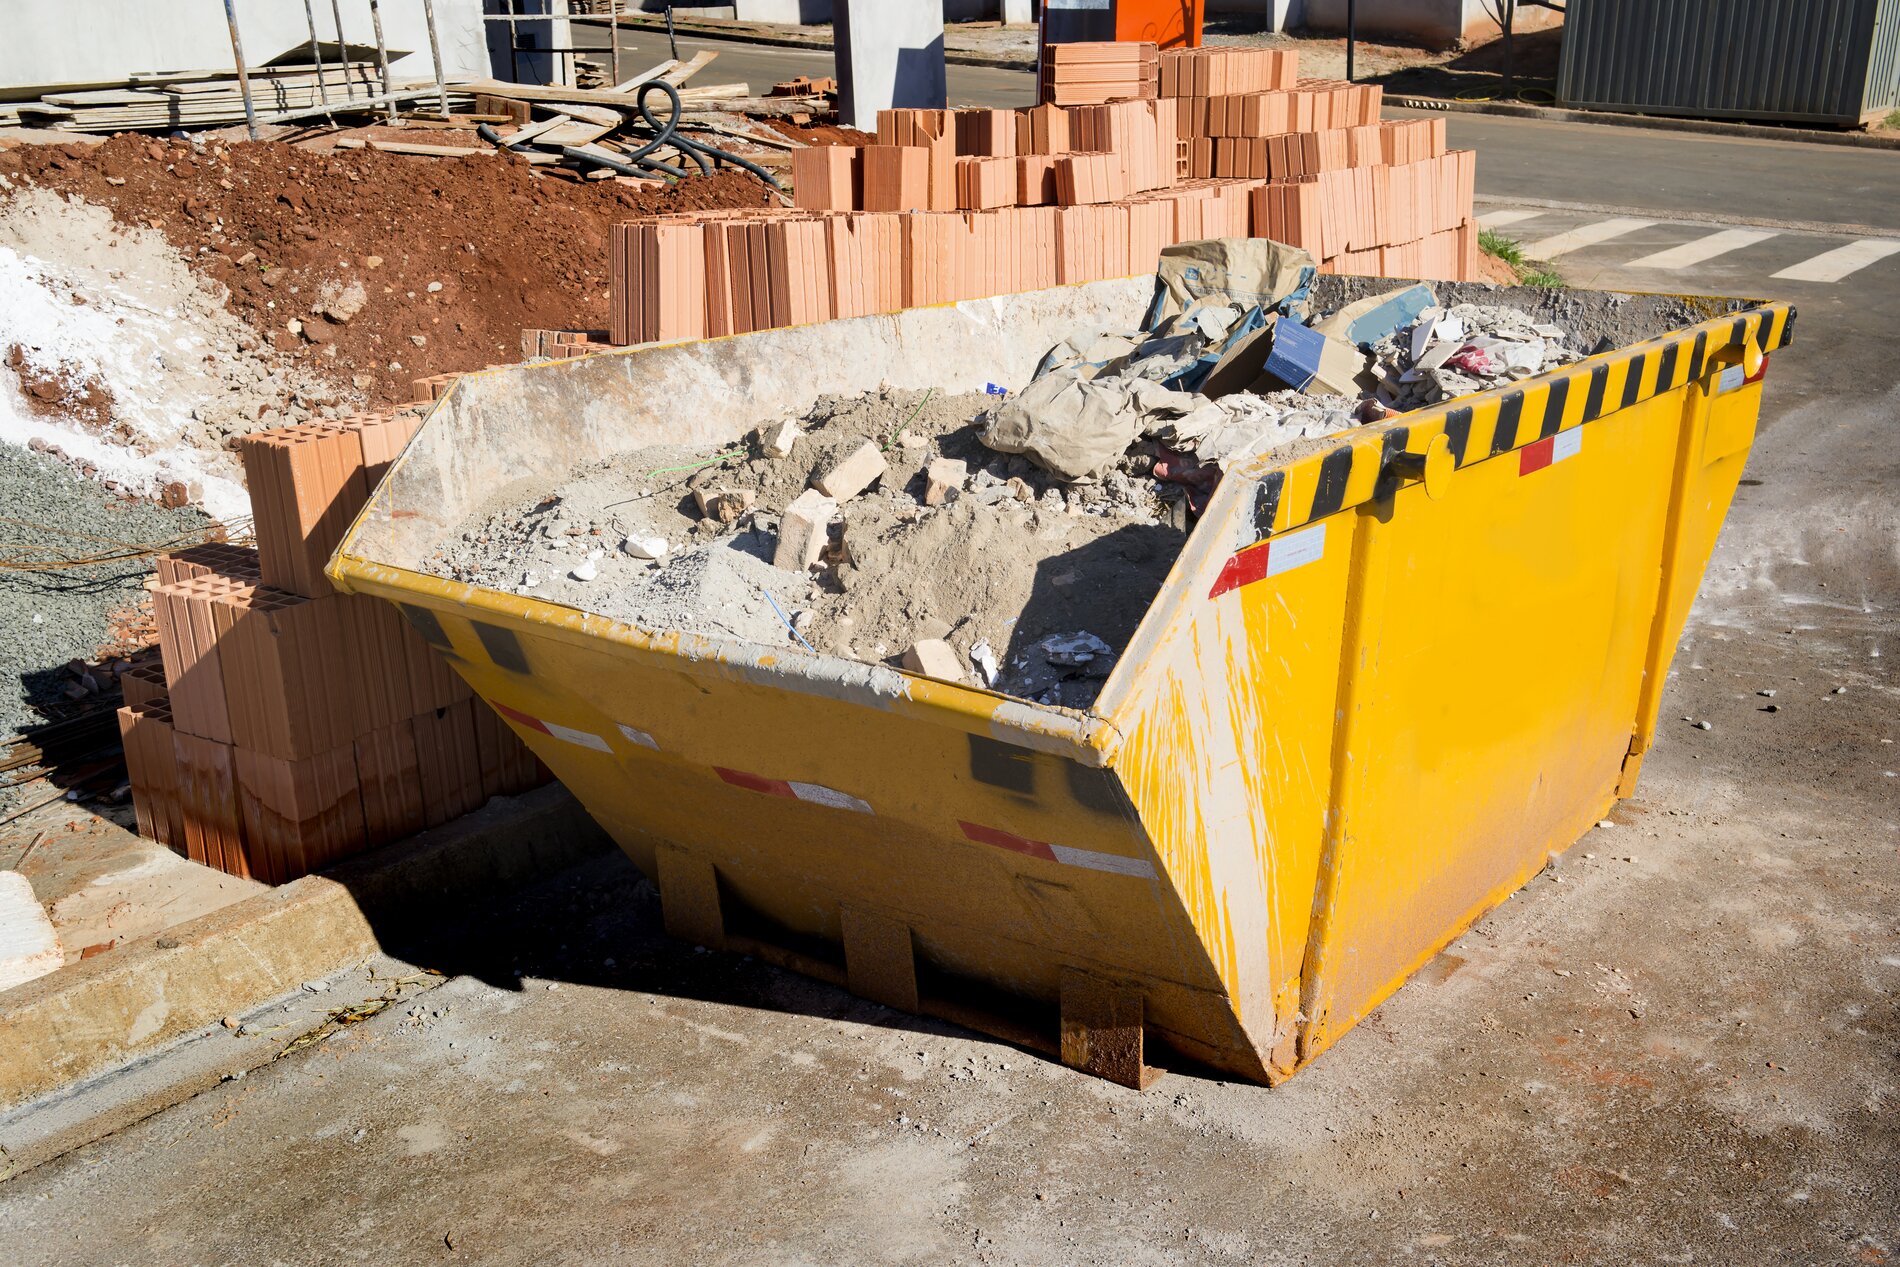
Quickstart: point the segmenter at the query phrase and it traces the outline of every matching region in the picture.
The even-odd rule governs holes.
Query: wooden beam
[[[717,51],[701,51],[690,60],[664,72],[659,77],[677,87],[683,85],[686,81],[718,56]]]
[[[337,149],[362,149],[406,155],[451,158],[499,154],[492,146],[474,147],[347,137],[337,139],[334,144]],[[518,151],[517,156],[535,165],[554,165],[561,161],[560,155]]]

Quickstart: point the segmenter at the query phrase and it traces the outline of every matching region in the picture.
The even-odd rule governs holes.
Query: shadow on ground
[[[1512,88],[1505,90],[1505,45],[1501,38],[1480,44],[1439,63],[1407,66],[1384,74],[1369,76],[1367,81],[1381,84],[1388,94],[1411,95],[1460,100],[1520,100],[1535,104],[1553,104],[1562,48],[1562,27],[1517,34],[1511,46]]]
[[[513,896],[418,918],[377,908],[366,911],[386,953],[452,977],[471,977],[491,987],[523,994],[554,983],[600,987],[626,992],[630,1010],[641,995],[653,995],[940,1036],[974,1037],[974,1030],[929,1016],[898,1011],[858,997],[841,988],[744,954],[713,951],[672,938],[664,931],[658,890],[622,852],[610,846],[594,857],[540,881]],[[1053,1003],[991,997],[983,1002],[1037,1036],[1034,1043],[1015,1044],[1037,1059],[1051,1059],[1059,1041],[1059,1018]],[[1144,1055],[1148,1063],[1170,1071],[1216,1079],[1230,1077],[1150,1042]]]

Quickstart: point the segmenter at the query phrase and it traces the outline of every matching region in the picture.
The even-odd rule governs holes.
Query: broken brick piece
[[[964,681],[962,658],[948,642],[940,639],[923,639],[915,643],[904,653],[903,662],[907,670],[940,680],[959,683]]]
[[[773,561],[775,566],[796,571],[806,570],[816,563],[828,543],[830,521],[837,509],[837,502],[816,489],[807,489],[786,508],[781,520],[777,545]]]
[[[827,473],[813,481],[814,487],[825,496],[840,501],[847,500],[863,491],[880,478],[889,467],[878,446],[874,442],[866,440],[860,447],[834,466]]]

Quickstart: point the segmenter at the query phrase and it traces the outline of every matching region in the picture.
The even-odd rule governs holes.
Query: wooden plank
[[[524,144],[569,121],[570,117],[557,112],[554,117],[533,122],[523,126],[511,135],[504,138],[504,142],[510,149],[519,144]]]
[[[163,71],[142,71],[128,74],[123,81],[126,86],[140,85],[157,86],[166,84],[208,80],[235,80],[233,67],[211,70]],[[317,68],[316,63],[297,63],[271,66],[247,67],[247,76],[253,80],[293,74],[314,73]],[[335,69],[346,66],[352,68],[374,67],[376,63],[367,60],[343,63],[327,62],[323,66],[326,74]]]
[[[614,91],[621,93],[629,93],[640,84],[662,76],[682,64],[676,60],[668,59],[616,85]]]
[[[560,113],[567,115],[572,119],[598,125],[617,126],[625,121],[625,114],[619,110],[597,106],[569,104],[561,108]]]
[[[463,157],[496,152],[492,147],[472,147],[401,141],[390,141],[373,138],[339,138],[334,142],[337,149],[365,149],[392,153],[438,157]]]
[[[236,79],[176,86],[95,90],[47,94],[40,99],[52,104],[70,106],[165,104],[180,100],[196,101],[201,98],[227,95],[241,100],[241,91]],[[253,83],[253,99],[281,96],[293,90],[304,89],[316,91],[320,85],[315,75],[272,79]],[[325,84],[333,93],[352,83],[360,86],[380,83],[373,74],[358,73],[348,80],[326,75]]]
[[[688,61],[662,73],[659,77],[677,87],[682,85],[695,74],[718,56],[717,51],[701,51]]]
[[[535,138],[535,145],[554,147],[587,145],[606,135],[617,127],[618,123],[606,125],[580,120],[565,120]]]
[[[498,154],[492,146],[473,147],[435,144],[418,142],[389,141],[372,138],[346,138],[336,139],[335,146],[339,149],[364,149],[397,154],[450,158]],[[518,155],[535,165],[551,165],[560,163],[560,156],[555,154],[526,153]]]
[[[211,126],[241,122],[245,116],[241,98],[167,98],[159,106],[102,106],[78,109],[42,105],[38,103],[19,103],[23,113],[56,115],[64,127],[82,131],[144,130]],[[276,100],[260,104],[260,110],[288,110],[293,117],[319,114],[330,108],[340,113],[364,111],[369,99],[346,100],[332,93],[327,105],[314,89],[287,94],[271,94]],[[433,87],[406,90],[404,97],[417,97],[433,94]],[[467,105],[470,99],[466,95],[451,94],[451,104]],[[263,119],[281,120],[280,115],[270,114]]]
[[[626,104],[626,95],[611,90],[544,87],[509,83],[492,79],[476,79],[452,84],[451,92],[477,93],[541,104],[557,105],[569,102],[600,104]],[[683,99],[689,110],[703,113],[713,111],[781,116],[824,111],[831,107],[823,96],[791,97],[744,97],[714,102],[695,102],[682,93]]]
[[[740,128],[715,120],[697,119],[684,126],[746,141],[772,148],[787,150],[796,150],[807,148],[806,144],[778,133],[756,132]]]
[[[714,98],[743,97],[750,93],[749,83],[732,83],[717,85],[677,89],[683,101],[700,101]]]

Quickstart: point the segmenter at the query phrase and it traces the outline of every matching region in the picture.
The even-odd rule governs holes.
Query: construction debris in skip
[[[1384,418],[1394,406],[1460,385],[1443,371],[1455,359],[1480,386],[1577,356],[1530,317],[1506,308],[1439,307],[1426,286],[1363,299],[1310,326],[1291,312],[1216,297],[1156,312],[1146,332],[1081,332],[1048,353],[1036,378],[1019,393],[944,394],[886,389],[858,398],[827,398],[717,451],[651,445],[574,470],[560,487],[529,502],[490,503],[442,546],[432,565],[445,576],[593,612],[655,632],[683,632],[852,658],[1065,707],[1089,707],[1148,609],[1225,467]]]
[[[980,427],[998,397],[886,390],[862,398],[823,398],[804,416],[767,427],[718,453],[654,445],[576,471],[555,493],[531,504],[492,507],[445,548],[437,569],[458,579],[571,605],[657,631],[678,630],[905,666],[906,655],[928,675],[1072,706],[1088,704],[1162,582],[1185,538],[1187,489],[1153,479],[1159,445],[1138,443],[1094,479],[1068,480],[983,444]]]

